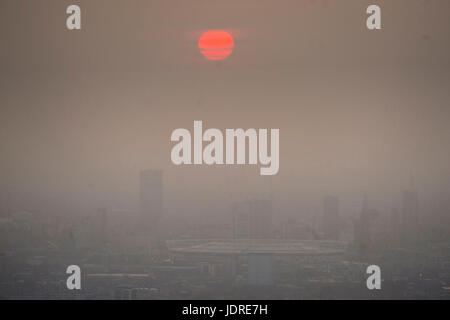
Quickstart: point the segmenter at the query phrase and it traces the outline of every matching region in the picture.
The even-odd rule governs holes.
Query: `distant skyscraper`
[[[163,194],[162,170],[143,170],[140,175],[140,197],[141,217],[142,227],[146,228],[156,229],[162,216],[163,206],[163,202],[162,198]]]
[[[390,245],[392,246],[396,246],[399,244],[400,240],[401,229],[400,218],[398,210],[394,207],[391,211],[389,218],[389,227],[388,225],[389,231]]]
[[[93,219],[94,217],[93,225],[96,235],[97,241],[99,241],[99,243],[103,245],[107,242],[108,238],[108,212],[106,208],[99,208],[96,215],[94,215]]]
[[[413,244],[417,241],[418,237],[418,222],[419,218],[418,207],[418,195],[417,191],[413,188],[412,188],[403,192],[402,201],[402,235],[403,241],[407,244]]]
[[[246,200],[233,203],[232,209],[233,229],[233,238],[238,239],[248,239],[271,238],[272,224],[272,202],[269,200],[260,200]]]
[[[359,218],[355,224],[354,240],[358,250],[359,255],[364,256],[366,255],[372,244],[372,222],[379,216],[379,212],[374,209],[369,209],[367,196],[364,194],[363,204],[361,212]]]
[[[271,238],[272,220],[272,202],[269,200],[253,200],[252,202],[250,214],[250,237],[255,239],[262,238]]]
[[[248,201],[241,201],[232,203],[232,221],[233,239],[248,239],[250,233],[249,228],[250,230],[250,217],[249,213],[250,209],[250,205]]]
[[[325,239],[339,240],[340,229],[339,216],[339,201],[338,197],[334,196],[327,196],[324,200],[323,223],[324,240]]]

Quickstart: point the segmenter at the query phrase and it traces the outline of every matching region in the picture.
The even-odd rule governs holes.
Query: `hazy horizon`
[[[66,1],[46,1],[50,6],[22,1],[2,1],[0,29],[3,49],[0,56],[1,76],[0,151],[2,155],[0,193],[21,209],[40,210],[63,207],[70,211],[95,210],[99,207],[137,211],[139,171],[146,169],[162,169],[164,173],[164,215],[174,217],[209,216],[224,219],[231,201],[252,197],[268,197],[271,178],[275,215],[310,214],[321,212],[323,197],[329,194],[339,196],[343,215],[355,215],[360,210],[363,194],[368,193],[370,204],[385,212],[400,205],[402,191],[410,187],[412,175],[423,208],[439,205],[447,206],[450,189],[449,109],[450,61],[448,1],[377,1],[384,7],[382,31],[370,34],[364,27],[364,9],[370,1],[349,1],[345,3],[330,1],[281,1],[275,7],[269,1],[221,2],[196,1],[171,5],[163,1],[144,3],[136,1],[79,1],[83,9],[83,29],[77,33],[63,29]],[[208,128],[280,128],[280,172],[274,177],[259,177],[258,166],[174,166],[170,160],[170,134],[176,127],[192,130],[193,120],[202,120]],[[207,29],[226,29],[236,38],[234,53],[222,63],[207,62],[196,49],[197,34]]]

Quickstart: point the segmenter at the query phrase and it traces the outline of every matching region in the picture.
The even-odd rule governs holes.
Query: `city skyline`
[[[435,0],[366,0],[278,0],[177,1],[151,0],[43,1],[1,0],[0,9],[0,299],[186,300],[207,299],[450,299],[450,62],[449,21],[450,0]]]

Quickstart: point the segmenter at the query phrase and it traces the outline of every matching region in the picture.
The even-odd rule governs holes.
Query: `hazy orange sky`
[[[0,155],[0,191],[31,194],[45,204],[62,201],[71,207],[81,203],[93,206],[132,207],[137,203],[138,174],[140,169],[159,168],[164,170],[166,214],[211,214],[225,212],[230,198],[268,195],[270,178],[258,176],[258,167],[175,167],[170,160],[170,133],[177,128],[192,128],[193,120],[203,120],[205,127],[226,128],[280,128],[280,173],[271,180],[278,211],[316,210],[325,194],[337,194],[348,211],[359,209],[362,194],[367,191],[374,204],[387,209],[398,204],[400,191],[409,186],[411,171],[423,198],[448,197],[450,189],[450,109],[450,48],[448,39],[450,2],[417,0],[376,1],[382,8],[383,29],[373,33],[365,28],[365,8],[374,1],[351,0],[279,1],[256,0],[238,1],[76,1],[82,8],[82,31],[65,30],[65,9],[72,1],[49,0],[45,1],[2,0],[0,7]],[[236,38],[233,54],[220,64],[206,60],[197,49],[198,34],[207,29],[226,29]]]

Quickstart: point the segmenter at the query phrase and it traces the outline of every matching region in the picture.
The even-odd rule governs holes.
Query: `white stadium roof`
[[[168,240],[167,244],[170,251],[177,253],[208,254],[257,254],[298,255],[334,255],[344,253],[346,246],[346,242],[322,240],[290,240],[268,239],[199,239],[197,240]]]

